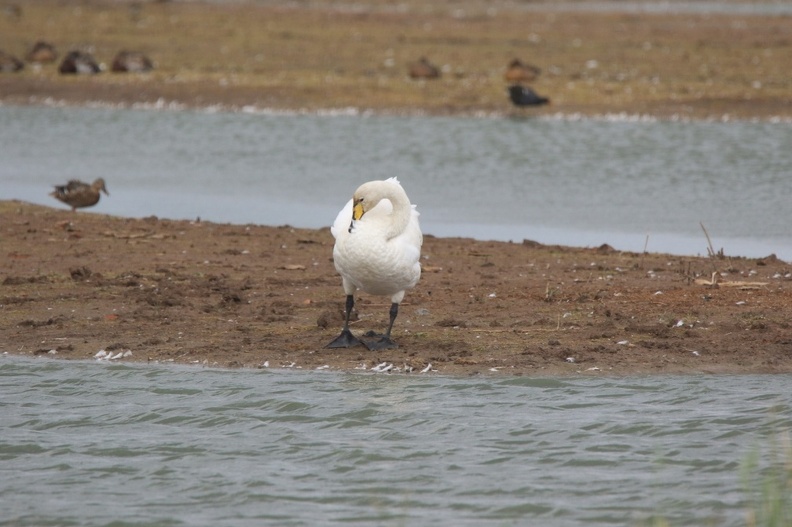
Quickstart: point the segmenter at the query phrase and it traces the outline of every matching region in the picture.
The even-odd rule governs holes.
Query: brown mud
[[[123,361],[158,361],[221,367],[320,368],[349,371],[385,364],[416,374],[425,369],[452,375],[611,375],[677,373],[792,373],[792,266],[770,255],[757,259],[723,256],[694,257],[620,252],[605,245],[591,249],[549,246],[521,240],[511,243],[425,237],[422,280],[406,297],[393,332],[399,349],[375,352],[362,348],[324,349],[341,329],[344,297],[332,260],[332,237],[329,231],[146,218],[131,219],[57,209],[4,200],[0,204],[0,353],[91,360],[102,349]],[[388,321],[388,300],[361,294],[352,332],[383,331]],[[709,285],[715,272],[718,285]]]

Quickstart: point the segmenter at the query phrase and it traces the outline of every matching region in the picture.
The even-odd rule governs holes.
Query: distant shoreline
[[[58,75],[58,62],[26,66],[21,72],[0,74],[0,101],[19,104],[142,105],[318,113],[352,110],[356,113],[487,116],[491,115],[612,116],[669,120],[731,120],[792,121],[792,79],[788,76],[789,42],[777,36],[792,34],[792,17],[773,14],[715,13],[663,13],[639,14],[593,10],[533,8],[524,10],[510,2],[473,3],[440,1],[429,4],[408,0],[397,9],[383,9],[380,3],[357,2],[355,9],[342,9],[336,4],[266,4],[243,2],[151,2],[140,4],[102,0],[81,5],[79,10],[55,0],[26,3],[17,16],[0,16],[0,50],[23,59],[36,40],[51,41],[62,56],[71,49],[89,50],[105,69],[118,50],[138,50],[153,59],[154,70],[143,74],[102,72],[96,75]],[[541,95],[550,97],[550,106],[522,110],[512,107],[506,95],[505,67],[515,56],[534,65],[542,72],[529,84]],[[411,80],[406,67],[423,55],[442,69],[441,79]]]
[[[626,111],[616,111],[601,113],[583,113],[579,112],[567,113],[560,111],[550,113],[546,112],[534,114],[517,110],[499,111],[455,111],[429,112],[422,109],[410,108],[394,110],[352,107],[338,108],[295,108],[261,107],[255,105],[229,106],[221,103],[199,106],[191,105],[175,100],[168,101],[161,99],[151,102],[134,102],[93,100],[77,101],[57,100],[51,97],[39,100],[21,101],[16,99],[4,100],[0,94],[0,106],[26,106],[56,108],[76,108],[157,111],[190,111],[208,113],[238,113],[267,116],[300,116],[305,115],[335,117],[455,117],[476,119],[485,118],[548,119],[562,121],[643,122],[709,122],[718,123],[741,122],[780,124],[792,124],[792,115],[751,116],[747,115],[736,116],[726,113],[720,116],[714,115],[699,117],[682,114],[658,115],[647,113],[630,113]]]

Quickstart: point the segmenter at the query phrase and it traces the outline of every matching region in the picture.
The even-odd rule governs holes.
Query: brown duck
[[[131,51],[120,51],[116,56],[112,62],[111,71],[116,72],[132,72],[136,73],[143,72],[147,72],[153,69],[153,65],[150,59],[145,55],[139,52]]]
[[[507,82],[517,83],[518,82],[530,82],[536,79],[539,75],[541,71],[538,67],[528,64],[523,63],[520,59],[514,59],[509,63],[505,72],[504,77]]]
[[[59,185],[55,186],[55,190],[50,195],[72,207],[73,212],[78,208],[94,206],[100,200],[100,190],[109,196],[109,193],[105,186],[105,182],[102,178],[98,178],[90,185],[78,180],[71,180],[65,185]]]
[[[49,42],[43,41],[37,41],[26,56],[26,60],[29,62],[40,63],[50,63],[55,61],[58,56],[55,46]]]
[[[418,61],[409,66],[409,76],[414,79],[433,79],[440,78],[441,72],[439,68],[428,61],[425,57],[421,57]]]

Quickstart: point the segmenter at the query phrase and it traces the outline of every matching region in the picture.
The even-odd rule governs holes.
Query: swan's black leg
[[[354,306],[354,299],[353,295],[347,295],[346,300],[345,321],[344,326],[340,335],[326,346],[326,348],[347,348],[363,344],[363,342],[356,338],[349,329],[349,322],[352,310]]]
[[[380,340],[373,342],[365,343],[369,350],[377,351],[378,350],[391,349],[398,348],[398,346],[390,337],[392,328],[398,313],[399,303],[392,303],[389,314],[390,314],[390,319],[388,328],[385,334],[381,336]]]

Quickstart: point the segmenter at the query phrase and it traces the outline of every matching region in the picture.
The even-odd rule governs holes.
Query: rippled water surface
[[[188,525],[192,526],[325,525],[640,525],[659,515],[675,525],[742,526],[748,501],[740,475],[743,462],[758,451],[763,467],[776,435],[792,426],[790,376],[696,376],[617,379],[467,378],[272,370],[245,371],[26,359],[0,357],[0,525]]]
[[[0,107],[0,141],[4,153],[0,168],[3,196],[61,207],[48,193],[53,185],[71,179],[106,178],[110,194],[93,211],[135,217],[151,216],[318,228],[327,226],[362,181],[397,176],[419,208],[424,232],[435,235],[593,246],[606,243],[623,250],[707,255],[707,241],[700,224],[707,228],[715,250],[724,249],[725,254],[762,257],[772,253],[792,261],[792,210],[788,203],[792,190],[792,122],[636,122],[623,116],[615,119],[425,117],[282,115],[75,108]]]

